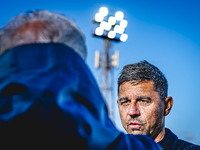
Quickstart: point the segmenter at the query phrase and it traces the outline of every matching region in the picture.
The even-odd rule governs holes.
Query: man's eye
[[[148,101],[144,100],[140,100],[140,102],[146,103]]]
[[[149,100],[141,99],[140,98],[139,102],[144,103],[150,103],[150,101]]]
[[[121,101],[121,105],[128,105],[130,102],[131,101],[125,100],[123,101]]]

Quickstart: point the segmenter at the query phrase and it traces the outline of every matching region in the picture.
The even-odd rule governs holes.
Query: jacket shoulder
[[[176,148],[174,149],[181,150],[200,150],[200,146],[187,142],[183,140],[181,140],[179,139],[176,145]]]

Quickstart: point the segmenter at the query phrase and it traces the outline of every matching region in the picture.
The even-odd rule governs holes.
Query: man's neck
[[[154,140],[157,144],[159,142],[164,138],[165,134],[165,128],[163,128],[163,129]]]

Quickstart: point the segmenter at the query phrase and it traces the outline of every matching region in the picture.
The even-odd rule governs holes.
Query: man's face
[[[120,85],[119,89],[119,93],[118,106],[122,124],[128,134],[144,134],[156,139],[160,132],[162,132],[164,128],[164,102],[162,101],[161,100],[158,92],[154,91],[154,82],[152,81],[143,81],[136,83],[132,81],[128,81]]]

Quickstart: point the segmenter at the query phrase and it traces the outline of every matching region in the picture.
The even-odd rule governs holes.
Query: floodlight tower
[[[119,51],[115,51],[113,55],[111,49],[111,41],[115,41],[119,42],[120,41],[124,42],[127,40],[128,36],[125,32],[124,34],[125,29],[127,26],[128,22],[124,19],[124,15],[123,13],[119,11],[115,13],[115,16],[108,15],[108,9],[105,7],[101,7],[98,13],[96,13],[94,21],[98,26],[95,30],[94,36],[103,38],[104,40],[104,45],[103,50],[101,53],[97,50],[95,53],[95,68],[100,68],[100,76],[99,81],[102,92],[108,106],[109,110],[110,117],[114,122],[115,116],[115,106],[116,102],[114,99],[113,89],[114,81],[113,73],[114,67],[118,69],[119,57]]]

